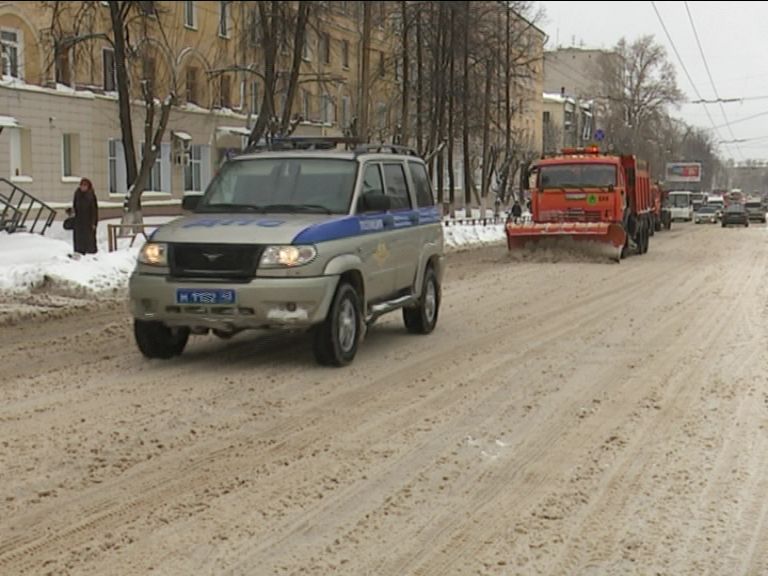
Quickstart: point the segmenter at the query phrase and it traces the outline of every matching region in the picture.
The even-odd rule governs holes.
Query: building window
[[[183,1],[184,9],[184,25],[188,28],[193,29],[197,29],[197,18],[196,3],[193,1]]]
[[[310,33],[305,32],[303,45],[302,48],[302,58],[306,61],[311,61]]]
[[[199,104],[198,83],[198,69],[190,65],[186,70],[186,102],[195,104]]]
[[[223,38],[229,38],[230,28],[230,20],[231,16],[230,11],[230,2],[221,0],[219,4],[219,36]]]
[[[334,104],[332,98],[327,94],[323,94],[321,100],[321,121],[326,124],[332,124],[334,121]]]
[[[544,111],[543,114],[543,122],[545,125],[550,123],[551,119],[551,113],[548,111]]]
[[[155,161],[150,173],[147,191],[151,191],[156,192],[163,191],[163,160],[161,150],[158,150]],[[142,159],[144,152],[144,142],[141,146],[142,154]]]
[[[261,29],[260,31],[261,24],[258,11],[255,7],[249,11],[248,35],[251,46],[259,46],[261,41]]]
[[[379,127],[383,127],[387,125],[387,107],[385,103],[379,102],[377,106],[377,119]]]
[[[80,141],[79,134],[68,133],[70,134],[63,134],[62,143],[62,177],[69,178],[77,177],[80,173]]]
[[[350,125],[351,117],[350,119],[351,105],[350,96],[342,96],[341,101],[341,128],[348,128]]]
[[[109,194],[118,194],[118,141],[114,139],[110,139],[108,142],[108,184]]]
[[[302,116],[305,121],[309,121],[311,118],[311,99],[310,94],[306,90],[302,90]]]
[[[260,109],[261,103],[260,98],[259,85],[258,81],[253,81],[251,88],[251,110],[252,114],[258,114]]]
[[[385,76],[386,70],[385,61],[383,52],[379,52],[379,76],[383,78]]]
[[[15,128],[10,131],[10,156],[11,178],[31,178],[32,170],[32,153],[31,130],[23,128]]]
[[[139,2],[139,6],[142,12],[145,16],[149,16],[156,17],[157,15],[157,9],[154,0],[143,0]]]
[[[229,76],[225,74],[220,77],[220,91],[219,108],[231,108],[231,89]]]
[[[331,64],[331,38],[329,34],[325,33],[320,35],[320,56],[323,63],[327,64]]]
[[[116,68],[114,50],[105,48],[102,53],[103,55],[103,86],[105,91],[110,92],[116,91]]]
[[[202,161],[202,149],[201,145],[191,145],[189,151],[189,158],[184,170],[184,192],[202,192],[202,179],[201,181],[202,171],[201,167]]]
[[[55,78],[57,83],[67,85],[71,85],[71,72],[69,60],[69,51],[65,49],[59,49],[55,64]]]
[[[0,56],[2,67],[2,75],[14,77],[20,79],[24,78],[23,67],[23,38],[20,30],[8,29],[2,29],[0,32]]]
[[[155,83],[155,72],[156,68],[155,61],[152,57],[145,56],[142,61],[142,80],[146,82],[149,93],[154,95]]]
[[[350,64],[349,65],[349,60],[350,48],[348,40],[342,40],[342,64],[344,68],[349,68]]]

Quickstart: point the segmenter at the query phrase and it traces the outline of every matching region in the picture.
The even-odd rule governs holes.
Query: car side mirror
[[[182,209],[186,211],[195,211],[197,208],[202,198],[202,195],[196,194],[190,195],[185,195],[182,200]]]
[[[385,212],[391,209],[391,198],[387,195],[375,192],[369,192],[364,194],[359,198],[358,205],[358,212]]]

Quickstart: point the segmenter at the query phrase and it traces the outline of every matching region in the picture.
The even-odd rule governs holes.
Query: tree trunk
[[[369,104],[370,49],[371,39],[371,2],[363,2],[363,23],[362,56],[361,54],[362,65],[360,79],[359,116],[359,137],[364,141],[369,141],[368,128]]]
[[[294,32],[293,55],[285,106],[282,112],[282,120],[280,124],[279,131],[280,135],[285,135],[289,130],[291,123],[291,118],[301,65],[307,24],[310,6],[308,1],[304,0],[300,0],[299,3],[296,27]]]
[[[410,139],[410,88],[409,84],[410,80],[410,67],[409,44],[410,26],[408,14],[408,4],[406,0],[401,0],[401,15],[403,23],[402,58],[402,84],[403,82],[402,95],[401,130],[401,143],[407,146]]]
[[[423,93],[424,89],[423,85],[424,81],[423,74],[423,51],[422,10],[421,3],[418,3],[416,10],[416,33],[417,79],[416,110],[416,130],[417,150],[422,156],[425,152],[423,137]]]
[[[437,139],[439,103],[442,93],[442,86],[443,80],[440,74],[440,69],[443,56],[442,54],[444,31],[442,26],[444,9],[441,1],[432,6],[437,10],[436,21],[433,13],[433,23],[437,23],[433,49],[433,71],[430,86],[430,93],[431,113],[429,117],[430,130],[427,143],[427,149],[430,150],[436,149],[439,143]]]
[[[450,22],[449,31],[450,35],[449,64],[448,117],[448,133],[447,138],[448,152],[448,178],[450,207],[451,211],[455,209],[455,188],[456,186],[454,168],[454,149],[455,129],[454,114],[455,92],[455,53],[456,49],[455,32],[455,8],[451,5],[450,12]]]
[[[502,183],[501,192],[503,201],[506,201],[508,197],[508,187],[511,177],[510,171],[512,164],[512,116],[511,93],[512,68],[511,57],[511,10],[507,9],[505,15],[505,22],[506,26],[505,35],[505,129],[505,169],[502,175]]]
[[[493,61],[491,60],[486,62],[486,71],[485,86],[483,108],[483,130],[482,153],[481,197],[484,203],[488,195],[490,178],[490,160],[489,156],[490,134],[490,113],[493,67]]]
[[[127,187],[129,194],[128,209],[132,212],[137,212],[141,209],[140,198],[143,190],[136,187],[138,173],[132,125],[131,100],[129,88],[129,78],[126,60],[125,26],[123,16],[123,3],[117,2],[109,2],[110,17],[114,40],[116,77],[116,82],[118,90],[118,97],[119,115],[125,162],[126,166]]]
[[[465,0],[464,5],[465,20],[463,24],[464,29],[463,40],[463,81],[462,106],[463,124],[462,131],[464,182],[465,209],[470,210],[472,199],[472,171],[470,150],[469,101],[470,88],[469,53],[470,2]]]
[[[274,98],[276,85],[276,64],[279,47],[279,1],[267,2],[257,2],[262,29],[262,49],[264,53],[264,87],[261,107],[255,124],[249,136],[248,146],[255,145],[266,135],[275,112]],[[271,6],[268,12],[267,5]]]
[[[445,109],[446,99],[445,76],[447,64],[447,57],[449,42],[449,36],[446,29],[447,25],[447,16],[445,3],[440,2],[439,5],[439,12],[438,25],[441,32],[439,46],[439,58],[437,61],[437,72],[436,76],[437,80],[436,117],[436,137],[434,141],[435,146],[440,146],[444,139],[445,135]],[[445,158],[444,152],[440,151],[437,164],[438,202],[442,208],[444,200]]]

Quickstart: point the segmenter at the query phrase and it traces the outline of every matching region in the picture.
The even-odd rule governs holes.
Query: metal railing
[[[44,235],[46,230],[50,227],[56,216],[56,211],[47,204],[28,193],[7,179],[0,177],[0,183],[10,188],[10,194],[0,190],[0,229],[10,233],[22,231]]]

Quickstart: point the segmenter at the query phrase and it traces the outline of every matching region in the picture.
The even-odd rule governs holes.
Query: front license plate
[[[236,299],[234,290],[226,289],[177,289],[176,294],[176,300],[177,304],[210,305],[231,305],[235,303]]]

